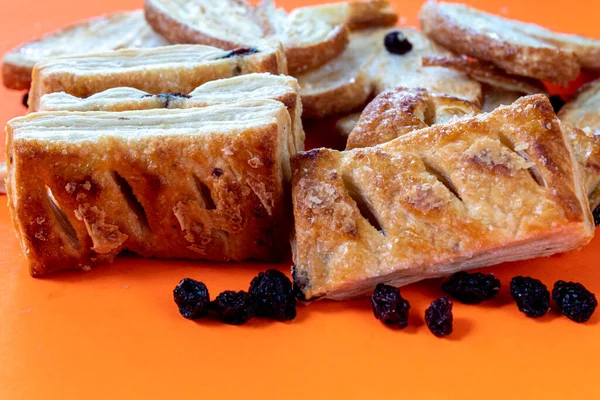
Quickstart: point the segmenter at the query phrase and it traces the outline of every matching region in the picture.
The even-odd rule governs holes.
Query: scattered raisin
[[[566,102],[564,101],[560,95],[554,95],[549,97],[549,99],[551,103],[555,113],[558,113],[562,107],[563,107]]]
[[[296,316],[296,300],[291,281],[287,276],[278,270],[270,269],[265,272],[261,272],[250,282],[249,293],[255,305],[256,316],[270,318],[280,321],[293,320]]]
[[[402,32],[398,31],[394,31],[387,34],[384,39],[384,43],[386,50],[390,53],[399,55],[403,55],[411,51],[413,46],[407,38]]]
[[[433,334],[438,337],[446,336],[451,334],[453,330],[453,316],[452,312],[453,302],[444,296],[433,301],[425,312],[425,319],[428,327]]]
[[[442,286],[442,290],[460,302],[467,304],[478,304],[485,300],[489,300],[495,296],[499,291],[501,285],[499,280],[492,274],[486,275],[482,273],[468,273],[464,272],[458,272],[451,276]]]
[[[559,308],[563,315],[576,322],[585,322],[589,320],[594,312],[598,304],[595,295],[586,289],[582,284],[574,282],[567,282],[560,280],[554,284],[552,292],[552,298]]]
[[[183,317],[190,319],[195,319],[203,317],[207,315],[209,310],[210,299],[208,290],[204,283],[193,280],[194,279],[186,278],[179,282],[173,292],[175,303],[179,306],[179,311]]]
[[[595,225],[595,226],[599,226],[600,224],[600,206],[594,209],[592,213]]]
[[[223,175],[223,170],[219,168],[214,168],[212,173],[213,177],[217,178]]]
[[[513,278],[510,283],[510,292],[516,303],[520,311],[533,318],[544,316],[549,311],[550,303],[550,294],[545,284],[544,284],[539,280],[529,277],[518,276]]]
[[[29,94],[28,92],[24,94],[22,98],[22,105],[27,108],[28,108],[28,104]]]
[[[236,292],[234,291],[224,291],[216,297],[216,299],[211,303],[211,307],[215,312],[218,319],[227,324],[240,325],[246,323],[254,315],[254,309],[252,301],[247,292],[243,291]]]
[[[398,326],[400,328],[405,328],[408,324],[408,314],[410,307],[410,303],[402,297],[398,288],[383,284],[378,284],[375,289],[371,297],[371,301],[373,308],[373,312],[376,318],[386,324]]]

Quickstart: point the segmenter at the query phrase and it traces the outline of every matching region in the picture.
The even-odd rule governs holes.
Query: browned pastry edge
[[[303,109],[302,117],[310,119],[320,119],[332,115],[352,111],[359,105],[366,103],[371,95],[373,89],[369,78],[365,71],[361,69],[353,80],[337,87],[333,90],[311,94],[302,95]]]
[[[194,29],[187,24],[178,22],[165,13],[161,12],[152,5],[150,1],[145,1],[144,10],[145,17],[150,26],[158,33],[170,42],[180,44],[204,44],[228,50],[232,50],[239,47],[247,47],[249,43],[235,43],[218,39],[204,34]]]
[[[398,20],[398,16],[392,9],[389,0],[372,0],[368,1],[350,1],[350,14],[348,22],[348,26],[350,30],[360,30],[373,27],[390,26],[394,26]]]
[[[580,64],[575,54],[570,50],[566,50],[555,47],[534,47],[507,42],[479,33],[467,26],[460,24],[445,16],[443,12],[434,1],[428,1],[421,9],[419,17],[421,27],[424,33],[439,43],[456,53],[468,55],[475,58],[491,62],[511,74],[519,75],[556,83],[567,83],[575,79],[580,71]]]
[[[322,66],[343,52],[348,43],[348,29],[346,25],[342,25],[335,28],[332,35],[326,41],[317,43],[317,44],[305,47],[285,47],[285,53],[287,57],[289,73],[293,75]]]
[[[455,57],[433,56],[428,56],[422,58],[423,66],[427,67],[433,66],[449,68],[466,74],[477,81],[510,91],[515,91],[527,94],[547,93],[546,89],[543,83],[536,79],[509,74],[491,63],[474,59],[470,59],[465,56]]]
[[[3,82],[5,86],[10,89],[17,90],[28,90],[30,87],[32,79],[31,76],[31,68],[26,67],[3,62],[2,67]]]

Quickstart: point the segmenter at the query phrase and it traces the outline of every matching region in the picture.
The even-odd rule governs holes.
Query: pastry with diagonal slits
[[[58,270],[90,267],[111,262],[121,251],[128,250],[145,257],[218,260],[278,260],[285,252],[289,229],[285,215],[285,183],[284,170],[289,169],[288,138],[291,128],[289,113],[282,103],[271,100],[255,100],[245,102],[176,110],[153,110],[114,112],[55,112],[33,113],[10,121],[7,127],[8,195],[10,213],[32,275],[41,276]]]
[[[327,149],[318,149],[297,154],[292,162],[292,192],[295,222],[294,261],[293,274],[295,285],[306,300],[322,298],[345,299],[369,293],[380,282],[399,286],[424,279],[447,275],[461,270],[538,257],[579,249],[590,241],[594,233],[592,218],[580,169],[559,121],[545,95],[534,95],[521,98],[510,107],[501,107],[490,113],[459,119],[404,135],[382,145],[340,152]]]

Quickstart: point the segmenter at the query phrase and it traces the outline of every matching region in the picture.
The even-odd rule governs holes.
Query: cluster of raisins
[[[510,281],[510,292],[519,310],[529,317],[534,318],[543,316],[551,309],[550,304],[552,298],[561,314],[576,322],[585,322],[590,319],[598,304],[595,295],[579,283],[559,280],[555,284],[551,293],[541,281],[530,277],[517,276]],[[441,289],[451,297],[464,304],[477,304],[491,299],[499,293],[501,285],[499,280],[492,274],[458,272],[446,280]],[[408,326],[408,314],[410,307],[410,303],[402,297],[398,288],[382,284],[378,284],[371,298],[374,313],[375,317],[384,323],[401,329]],[[453,302],[447,297],[443,296],[433,301],[425,312],[425,320],[428,327],[435,336],[442,337],[451,334],[453,330]]]
[[[296,300],[290,279],[280,271],[272,269],[261,273],[252,280],[248,291],[225,291],[221,293],[211,302],[207,287],[202,283],[189,278],[183,279],[176,287],[173,292],[175,301],[182,316],[189,319],[198,319],[203,317],[212,316],[227,324],[240,325],[245,323],[253,317],[269,318],[279,321],[293,320],[296,316]]]

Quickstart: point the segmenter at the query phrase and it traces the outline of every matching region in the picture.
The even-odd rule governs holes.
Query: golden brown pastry
[[[117,13],[94,18],[74,25],[45,36],[40,39],[27,43],[12,50],[4,56],[2,67],[4,85],[11,89],[24,90],[30,88],[32,71],[35,64],[47,58],[71,55],[78,55],[93,52],[102,52],[126,48],[146,48],[164,46],[169,44],[163,37],[153,31],[145,20],[142,10],[129,12]]]
[[[99,92],[116,87],[132,87],[152,94],[175,93],[187,94],[207,81],[258,72],[286,73],[286,62],[281,46],[274,43],[274,47],[258,48],[244,48],[228,51],[208,46],[196,45],[179,45],[160,47],[149,49],[128,49],[110,52],[77,56],[52,58],[36,64],[33,73],[33,82],[29,97],[29,111],[38,111],[40,99],[43,95],[55,92],[64,92],[77,97],[87,97]]]
[[[284,254],[288,233],[288,220],[285,216],[284,170],[289,168],[289,156],[286,145],[291,128],[289,113],[282,103],[271,100],[254,101],[177,110],[149,110],[114,113],[102,112],[54,112],[34,113],[10,121],[7,127],[8,190],[9,206],[14,226],[34,277],[65,269],[84,268],[109,263],[124,249],[145,257],[199,259],[220,261],[277,260]]]
[[[520,99],[510,107],[501,107],[490,113],[460,119],[407,134],[382,145],[342,152],[326,149],[318,149],[297,154],[292,163],[293,176],[292,189],[295,224],[293,282],[307,301],[322,298],[345,299],[367,294],[380,282],[398,286],[467,269],[544,256],[577,249],[588,243],[593,235],[593,223],[579,167],[561,125],[545,95],[534,95]]]
[[[369,147],[390,141],[405,134],[436,124],[445,123],[454,118],[459,118],[465,116],[471,116],[480,113],[480,109],[467,101],[450,96],[436,93],[431,93],[424,89],[416,89],[396,88],[379,94],[365,109],[348,137],[346,149]]]
[[[124,87],[110,89],[85,98],[80,98],[61,92],[52,93],[43,96],[40,102],[39,111],[118,111],[156,109],[166,108],[173,109],[199,107],[250,100],[272,99],[282,102],[288,109],[292,123],[292,135],[290,135],[289,152],[293,154],[304,149],[304,143],[305,135],[301,121],[302,108],[297,80],[293,77],[263,73],[257,73],[210,81],[200,86],[188,95],[167,93],[158,95],[153,95],[137,89]]]
[[[573,99],[565,104],[558,114],[559,118],[569,127],[568,132],[579,162],[583,165],[586,177],[590,203],[597,225],[600,224],[600,216],[598,208],[600,204],[600,79],[583,86]]]
[[[6,163],[4,162],[0,162],[0,194],[5,194],[6,190],[5,181],[7,177],[7,170]]]
[[[557,83],[566,83],[576,78],[581,67],[595,69],[600,68],[600,40],[574,35],[553,32],[538,25],[508,19],[480,11],[462,4],[433,1],[429,0],[420,10],[420,22],[423,32],[437,42],[455,52],[493,63],[509,73]]]

